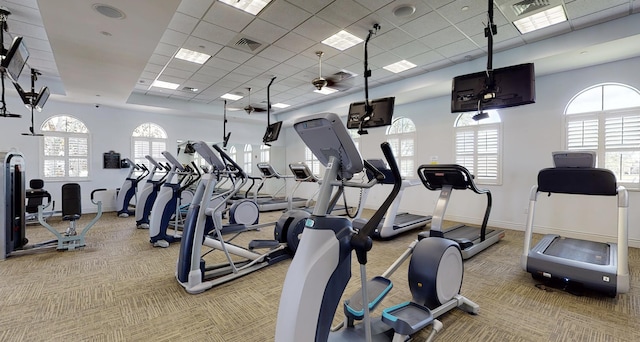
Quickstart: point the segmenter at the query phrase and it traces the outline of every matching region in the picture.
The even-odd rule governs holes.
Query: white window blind
[[[455,163],[464,166],[469,172],[475,176],[475,182],[482,184],[499,184],[501,180],[500,167],[500,152],[501,148],[500,127],[500,119],[497,111],[489,111],[489,118],[479,121],[472,120],[471,117],[476,113],[464,113],[459,115],[455,124]]]
[[[70,116],[61,115],[51,117],[42,124],[41,128],[45,135],[42,144],[42,173],[44,178],[55,180],[75,180],[89,177],[89,164],[88,162],[90,150],[89,141],[89,132],[83,122]]]
[[[616,175],[618,181],[629,187],[639,188],[640,182],[640,92],[628,86],[619,84],[602,84],[585,89],[574,97],[567,106],[565,111],[566,129],[566,148],[570,150],[591,150],[597,152],[597,166],[609,169]]]

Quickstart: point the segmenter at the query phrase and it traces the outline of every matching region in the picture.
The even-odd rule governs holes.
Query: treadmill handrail
[[[485,241],[486,237],[486,231],[492,206],[492,196],[489,189],[481,189],[477,187],[474,181],[474,176],[470,173],[466,167],[456,164],[423,164],[418,167],[418,176],[426,188],[433,191],[442,190],[443,186],[449,185],[454,189],[462,190],[469,189],[478,194],[486,194],[487,198],[487,204],[480,231],[480,242]],[[462,176],[452,179],[458,181],[457,183],[446,181],[451,181],[452,177],[445,177],[446,174],[452,175],[457,175]],[[438,176],[438,181],[436,182],[435,176]]]

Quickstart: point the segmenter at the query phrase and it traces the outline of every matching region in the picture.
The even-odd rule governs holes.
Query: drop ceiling
[[[95,10],[96,3],[80,0],[7,0],[0,3],[11,12],[5,41],[15,35],[22,35],[31,54],[27,66],[40,70],[39,85],[49,85],[56,100],[162,112],[171,114],[210,117],[222,116],[223,100],[219,97],[227,93],[245,95],[241,100],[227,102],[229,109],[239,109],[248,104],[247,89],[251,88],[251,104],[263,105],[267,97],[267,85],[272,77],[277,77],[270,90],[271,103],[285,103],[291,107],[271,111],[277,115],[331,99],[363,92],[363,43],[342,52],[319,42],[343,29],[364,40],[375,22],[382,27],[369,42],[369,68],[373,71],[368,85],[373,89],[409,80],[417,84],[407,91],[429,98],[429,78],[431,74],[465,64],[482,65],[486,60],[488,49],[484,31],[487,21],[487,0],[274,0],[255,17],[221,2],[212,0],[102,0],[98,3],[115,8],[123,14],[123,18],[110,18]],[[511,4],[520,1],[496,0],[493,7],[497,34],[494,38],[494,53],[522,51],[522,62],[536,62],[537,72],[555,72],[639,55],[640,0],[554,0],[565,8],[569,21],[522,35],[507,18],[513,16]],[[326,77],[343,71],[357,74],[342,91],[329,95],[316,94],[310,80],[318,76],[318,58],[315,51],[323,51],[322,75]],[[578,64],[563,47],[547,47],[544,53],[532,54],[537,60],[527,60],[526,48],[574,33],[582,42],[576,45],[584,55]],[[213,56],[202,65],[173,58],[181,47]],[[611,36],[578,34],[595,26],[621,22]],[[417,64],[415,68],[396,74],[382,68],[401,59]],[[180,84],[176,91],[149,86],[155,79]],[[236,111],[232,115],[263,121],[264,116]],[[29,84],[28,71],[20,78],[23,86]],[[414,11],[410,15],[401,12],[408,7]],[[416,96],[407,95],[406,99],[416,100]],[[534,0],[543,3],[549,0]]]

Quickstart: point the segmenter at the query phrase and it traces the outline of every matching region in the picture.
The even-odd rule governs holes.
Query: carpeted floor
[[[59,252],[48,250],[28,255],[14,256],[0,262],[0,341],[272,341],[283,279],[290,261],[285,261],[197,295],[187,294],[174,278],[175,267],[179,245],[175,244],[166,249],[152,248],[148,241],[148,231],[135,229],[135,218],[116,218],[114,213],[106,213],[87,235],[87,247],[77,251]],[[480,305],[480,314],[472,316],[457,309],[441,317],[445,329],[437,336],[436,341],[640,341],[640,250],[632,248],[629,255],[632,285],[629,293],[612,298],[594,295],[576,296],[560,290],[536,287],[537,282],[520,268],[519,259],[522,252],[523,232],[507,231],[506,236],[500,243],[465,262],[464,282],[461,293]],[[381,273],[403,252],[417,234],[411,232],[390,241],[376,241],[370,255],[368,271],[369,277]],[[382,306],[390,306],[410,299],[406,278],[407,261],[391,278],[395,286]],[[49,239],[51,235],[42,227],[34,225],[27,227],[27,237],[33,242]],[[249,232],[235,241],[241,245],[254,238],[270,238],[274,232],[270,227],[258,232]],[[354,257],[353,276],[346,292],[349,296],[359,288],[359,275]],[[261,222],[274,221],[281,213],[261,215]],[[214,252],[207,256],[208,260],[222,260],[222,252]],[[423,330],[414,341],[423,340],[429,333]],[[63,229],[65,224],[52,217],[51,221]],[[84,216],[79,226],[89,221],[93,215]],[[333,321],[341,322],[341,308]]]

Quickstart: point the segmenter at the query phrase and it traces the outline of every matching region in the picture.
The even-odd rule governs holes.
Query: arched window
[[[386,129],[387,141],[391,146],[393,152],[403,177],[414,177],[416,169],[415,164],[415,152],[416,130],[414,123],[409,118],[401,117],[394,120],[390,126]]]
[[[565,110],[565,145],[567,150],[591,150],[597,152],[597,166],[609,169],[614,172],[619,182],[628,187],[639,188],[640,181],[640,94],[638,90],[624,84],[606,83],[590,87],[580,92],[570,100]]]
[[[132,137],[132,154],[134,163],[139,164],[144,164],[151,167],[144,156],[149,155],[157,161],[161,161],[165,160],[161,153],[166,150],[167,135],[164,129],[158,125],[153,123],[144,123],[133,130]]]
[[[305,145],[305,162],[307,165],[311,170],[313,174],[317,176],[320,175],[320,165],[321,165],[319,161],[309,148]]]
[[[501,120],[497,111],[486,111],[490,117],[476,121],[472,118],[477,112],[467,113],[463,113],[458,116],[454,124],[455,136],[455,153],[456,163],[465,167],[475,176],[475,181],[480,184],[501,184],[501,150],[502,146],[501,137]]]
[[[43,154],[41,169],[43,173],[43,178],[51,180],[76,180],[89,177],[89,168],[90,146],[89,131],[83,122],[73,117],[66,115],[52,116],[44,122],[41,127],[44,137],[42,147],[42,156]]]
[[[266,145],[261,145],[260,148],[260,162],[269,163],[270,161],[270,146]]]
[[[246,174],[251,174],[252,168],[252,147],[250,144],[246,144],[244,148],[244,159],[243,157],[244,163],[243,168]]]
[[[237,163],[238,162],[237,157],[237,151],[235,146],[231,146],[228,153],[229,157]]]
[[[349,129],[348,132],[354,143],[357,149],[360,150],[359,148],[360,136],[357,132],[357,130]]]

